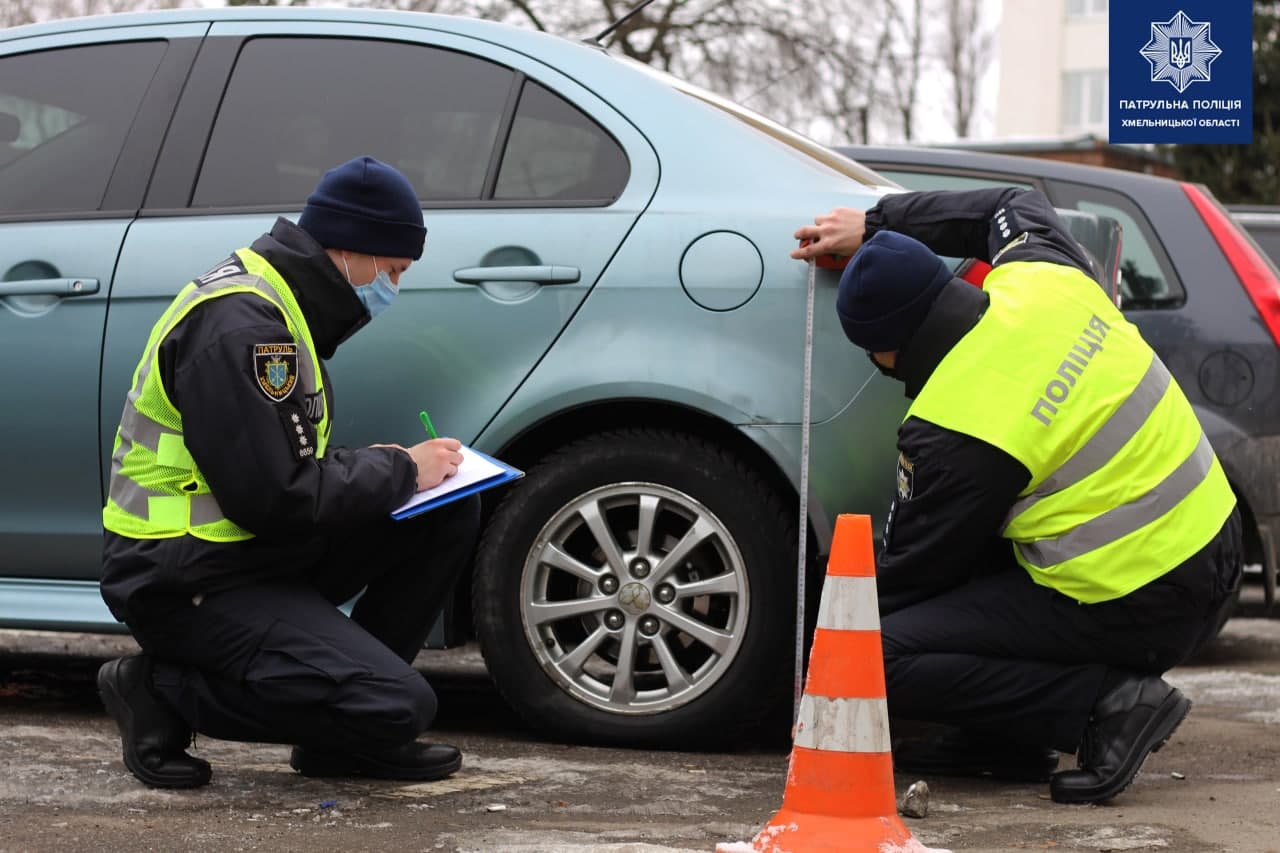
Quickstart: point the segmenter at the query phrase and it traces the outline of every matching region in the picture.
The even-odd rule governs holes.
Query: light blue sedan
[[[347,345],[330,366],[336,393],[335,441],[350,445],[419,438],[418,410],[429,409],[438,429],[528,471],[520,483],[490,493],[487,528],[467,585],[434,634],[437,644],[477,636],[500,693],[540,731],[554,737],[640,745],[708,744],[730,739],[790,700],[793,659],[807,266],[788,258],[794,228],[836,205],[869,207],[886,186],[874,173],[731,103],[591,45],[478,20],[369,10],[254,8],[160,12],[73,20],[0,31],[0,435],[0,626],[121,631],[98,598],[101,510],[111,442],[141,346],[158,314],[186,281],[269,228],[276,215],[295,217],[319,176],[332,165],[366,152],[400,168],[421,192],[429,234],[425,255],[403,279],[397,306]],[[905,408],[900,387],[880,379],[841,334],[833,310],[835,273],[818,272],[808,533],[816,591],[837,512],[879,512],[892,486],[894,427]]]

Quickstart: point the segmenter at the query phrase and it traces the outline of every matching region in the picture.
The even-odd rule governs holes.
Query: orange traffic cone
[[[870,516],[841,514],[837,521],[812,647],[804,695],[801,700],[782,807],[749,844],[718,844],[716,853],[734,853],[748,849],[762,853],[808,853],[812,851],[839,851],[843,853],[920,853],[929,850],[918,842],[897,815],[885,688]]]

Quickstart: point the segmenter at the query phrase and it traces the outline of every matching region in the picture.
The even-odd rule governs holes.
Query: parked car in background
[[[1120,306],[1168,366],[1194,406],[1238,496],[1244,520],[1246,563],[1260,567],[1268,607],[1274,599],[1280,531],[1280,316],[1280,274],[1236,222],[1244,223],[1264,247],[1280,244],[1280,220],[1269,218],[1256,229],[1239,210],[1233,219],[1205,186],[1131,172],[1025,157],[933,148],[846,146],[837,149],[909,189],[962,189],[1010,184],[1041,189],[1057,207],[1098,214],[1120,221],[1123,231],[1120,267]]]
[[[1280,206],[1264,205],[1227,205],[1227,209],[1235,220],[1243,227],[1274,263],[1280,263]]]
[[[399,300],[334,359],[335,439],[347,445],[416,440],[423,407],[447,433],[528,471],[522,482],[489,494],[487,528],[461,599],[433,638],[438,644],[477,635],[497,688],[540,731],[553,737],[668,746],[729,741],[791,696],[806,266],[789,258],[795,227],[834,205],[871,205],[885,189],[876,174],[746,110],[592,45],[474,19],[355,9],[233,8],[144,13],[56,22],[0,31],[0,434],[0,626],[120,631],[98,596],[103,488],[125,392],[150,327],[183,284],[269,228],[277,215],[295,217],[324,170],[363,153],[396,165],[422,194],[429,234],[425,255],[401,280]],[[835,273],[820,273],[813,397],[810,554],[826,553],[836,512],[880,512],[893,484],[893,426],[904,410],[900,389],[880,379],[842,335],[833,310]]]

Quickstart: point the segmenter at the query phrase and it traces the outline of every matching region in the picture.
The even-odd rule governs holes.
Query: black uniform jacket
[[[888,516],[877,572],[881,611],[885,614],[933,596],[980,575],[1012,566],[1011,545],[998,536],[1004,517],[1030,479],[1030,472],[1012,456],[980,440],[911,416],[899,427],[897,492]],[[996,266],[1017,261],[1043,261],[1075,267],[1094,277],[1092,262],[1066,230],[1046,197],[1037,191],[998,188],[963,192],[919,192],[888,196],[866,213],[867,238],[884,229],[915,237],[940,255],[978,258]],[[923,323],[897,357],[896,374],[905,383],[907,396],[914,399],[949,349],[977,323],[989,301],[985,293],[957,279],[945,286]]]
[[[160,347],[159,366],[164,388],[182,416],[185,443],[227,518],[255,534],[255,539],[232,543],[213,543],[190,536],[155,540],[137,540],[106,532],[101,593],[115,616],[126,621],[140,601],[209,592],[304,571],[324,554],[327,538],[384,518],[415,491],[416,467],[409,455],[395,448],[328,448],[323,458],[314,458],[320,407],[303,399],[301,389],[277,403],[259,385],[252,354],[255,344],[289,342],[292,338],[278,308],[253,294],[232,294],[198,304],[175,328]],[[281,219],[251,246],[283,276],[297,298],[321,359],[331,358],[338,345],[371,319],[350,285],[315,240],[288,220]],[[334,412],[333,390],[326,374],[324,384],[331,420]]]

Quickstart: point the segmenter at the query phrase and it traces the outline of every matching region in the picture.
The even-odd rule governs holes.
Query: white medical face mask
[[[377,257],[374,256],[376,274],[372,281],[363,285],[355,285],[351,280],[346,254],[343,254],[344,267],[348,281],[353,287],[356,295],[372,317],[376,317],[392,303],[398,293],[398,288],[391,280],[387,271],[377,269]]]

